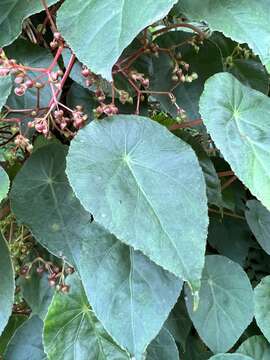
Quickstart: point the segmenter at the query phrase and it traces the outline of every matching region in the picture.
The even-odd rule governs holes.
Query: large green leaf
[[[257,91],[243,86],[238,80],[228,73],[223,73],[215,75],[206,82],[205,89],[200,100],[200,111],[209,132],[215,143],[231,166],[232,169],[239,178],[262,203],[270,210],[270,167],[268,166],[270,150],[269,134],[270,130],[270,120],[268,115],[270,108],[270,101],[268,97]]]
[[[67,294],[56,293],[51,304],[47,315],[45,319],[44,328],[44,344],[45,350],[51,360],[116,360],[128,360],[129,358],[126,352],[118,347],[104,329],[93,313],[89,306],[86,296],[78,276],[74,273],[67,281],[71,291]]]
[[[256,321],[260,329],[268,341],[270,341],[270,325],[269,327],[270,319],[270,276],[265,276],[257,286],[254,291],[255,295],[254,297],[255,303],[255,315]]]
[[[0,76],[0,110],[1,112],[2,108],[6,103],[8,97],[12,89],[12,81],[10,76]]]
[[[247,203],[247,209],[245,213],[246,218],[250,228],[259,243],[264,250],[270,255],[270,213],[259,201],[253,200],[249,200]]]
[[[220,52],[218,48],[213,42],[206,40],[200,47],[198,54],[191,44],[186,44],[180,47],[183,60],[190,65],[189,73],[194,72],[198,73],[198,78],[191,83],[186,82],[176,85],[172,80],[173,70],[175,65],[168,53],[161,53],[158,58],[154,57],[150,69],[150,89],[156,91],[171,91],[175,96],[177,104],[186,111],[189,119],[196,119],[200,117],[199,112],[199,99],[202,92],[205,81],[211,76],[218,72],[222,71],[223,66]],[[191,35],[185,32],[178,31],[162,35],[157,41],[160,47],[166,48],[170,46],[174,46],[189,39]],[[176,108],[168,96],[160,95],[154,95],[160,102],[165,111],[169,112],[173,116],[177,115]]]
[[[250,356],[252,359],[257,360],[269,360],[270,358],[270,345],[262,335],[256,335],[249,338],[241,344],[241,345],[237,350],[239,353]]]
[[[15,40],[19,35],[21,31],[23,20],[30,16],[43,10],[43,6],[40,0],[29,0],[25,1],[17,0],[6,0],[1,3],[0,26],[0,47],[6,46]],[[46,0],[46,3],[50,6],[57,2],[59,0]]]
[[[250,357],[242,354],[235,353],[233,354],[219,354],[215,355],[208,360],[255,360]]]
[[[206,256],[205,268],[203,272],[199,294],[200,299],[198,309],[193,312],[193,300],[189,289],[187,287],[187,303],[188,311],[194,325],[200,336],[207,345],[214,353],[225,352],[233,346],[242,333],[252,320],[254,314],[253,301],[253,292],[248,277],[241,267],[237,264],[225,257],[217,255]]]
[[[8,175],[2,167],[0,165],[0,202],[6,197],[9,190],[9,186],[10,184]]]
[[[92,234],[90,239],[84,242],[81,253],[80,264],[80,273],[87,296],[98,318],[106,329],[119,344],[127,349],[136,359],[141,357],[150,341],[155,338],[176,302],[182,287],[182,281],[174,276],[151,261],[141,253],[122,243],[94,222],[91,226]]]
[[[34,152],[15,178],[11,192],[11,203],[12,209],[19,221],[25,224],[30,228],[37,240],[51,252],[60,257],[64,256],[67,260],[75,265],[77,256],[79,256],[80,244],[83,238],[87,238],[88,234],[88,225],[91,220],[91,215],[85,212],[79,202],[75,197],[68,183],[65,173],[65,158],[67,150],[65,146],[56,144],[51,144],[42,147]]]
[[[263,63],[270,71],[270,32],[269,25],[270,11],[269,0],[252,1],[246,0],[234,1],[236,0],[222,0],[218,1],[206,0],[202,3],[201,0],[183,0],[179,2],[179,8],[190,18],[198,21],[203,20],[208,22],[212,30],[217,30],[222,32],[227,36],[240,43],[247,43],[254,52],[255,54],[259,55]]]
[[[112,67],[119,57],[124,49],[129,45],[139,32],[149,25],[164,17],[178,0],[139,0],[134,2],[133,0],[111,0],[109,3],[101,1],[91,0],[66,0],[58,12],[57,21],[58,27],[67,42],[76,54],[78,58],[94,72],[101,75],[110,81]]]
[[[93,214],[96,220],[121,240],[141,251],[158,264],[180,277],[190,281],[200,278],[204,260],[205,240],[208,220],[207,214],[205,182],[197,160],[191,148],[185,143],[173,135],[164,127],[146,118],[135,116],[117,116],[99,121],[93,121],[85,128],[81,130],[71,145],[67,161],[67,173],[76,194],[85,208]]]
[[[42,339],[42,335],[43,323],[38,316],[33,316],[23,323],[17,330],[11,339],[7,347],[4,357],[5,360],[45,360],[46,356],[43,349]]]
[[[160,332],[158,336],[154,339],[147,349],[147,353],[146,360],[179,360],[179,355],[176,343],[175,342],[173,337],[168,330],[164,327]]]
[[[0,278],[1,278],[0,285],[0,336],[3,331],[7,323],[12,312],[13,305],[14,299],[15,283],[14,278],[14,273],[11,259],[8,246],[0,231]]]

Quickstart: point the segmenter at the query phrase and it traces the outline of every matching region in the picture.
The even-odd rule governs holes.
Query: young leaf
[[[6,0],[1,4],[0,25],[0,47],[6,46],[12,42],[18,37],[21,32],[22,24],[25,19],[33,14],[37,13],[43,10],[44,8],[40,0],[29,0],[25,1],[17,0]],[[46,4],[49,6],[57,2],[59,0],[46,0]]]
[[[43,323],[38,316],[32,316],[19,327],[13,336],[8,344],[4,357],[5,360],[27,360],[31,359],[36,360],[42,360],[46,359],[46,357],[43,348],[42,339],[42,335]]]
[[[270,256],[270,212],[258,201],[254,200],[250,200],[246,203],[247,209],[245,213],[246,218],[249,226],[255,237],[265,252],[266,251]]]
[[[249,338],[241,344],[241,345],[237,350],[237,352],[251,357],[252,359],[257,360],[269,360],[270,358],[270,345],[262,335],[256,335]]]
[[[80,273],[87,296],[95,313],[105,328],[118,343],[129,351],[136,359],[140,359],[151,341],[157,335],[179,296],[182,286],[182,281],[174,276],[151,261],[141,253],[122,243],[94,222],[89,226],[92,233],[82,247],[80,262]]]
[[[164,327],[163,327],[159,334],[152,342],[147,349],[147,353],[146,360],[179,360],[179,355],[176,343],[175,342],[173,337],[168,330]]]
[[[88,225],[91,220],[91,215],[86,212],[75,197],[72,190],[69,185],[65,173],[65,158],[67,150],[65,146],[57,144],[51,144],[42,147],[34,152],[25,164],[16,177],[11,190],[11,207],[18,220],[28,226],[38,241],[55,255],[60,257],[65,256],[66,259],[74,265],[77,263],[76,257],[79,256],[81,240],[88,237]]]
[[[203,272],[199,294],[199,305],[196,311],[193,310],[193,299],[190,291],[187,286],[187,306],[189,314],[197,331],[202,339],[206,344],[214,353],[225,352],[233,346],[242,333],[252,320],[254,314],[253,299],[253,292],[248,277],[241,267],[236,263],[222,256],[216,255],[206,257],[205,267]]]
[[[270,168],[268,165],[269,161],[270,147],[268,136],[270,129],[270,120],[268,115],[270,108],[270,101],[268,97],[258,91],[245,87],[235,78],[231,74],[225,73],[221,73],[215,75],[206,82],[205,89],[200,100],[200,111],[209,132],[215,143],[231,166],[232,169],[239,178],[260,201],[270,210]]]
[[[101,75],[106,79],[111,80],[111,71],[113,66],[116,62],[124,49],[128,46],[141,30],[158,20],[162,19],[168,13],[170,9],[178,0],[139,0],[135,2],[131,0],[112,0],[109,4],[105,2],[92,0],[66,0],[58,12],[57,23],[60,32],[76,54],[80,61],[89,67],[94,72]]]
[[[0,76],[0,111],[1,111],[3,106],[5,105],[9,95],[12,89],[12,81],[10,76]]]
[[[254,291],[255,311],[255,315],[256,321],[260,329],[268,341],[270,341],[270,329],[269,325],[270,319],[270,299],[269,295],[270,289],[270,276],[265,276],[257,286]]]
[[[50,359],[65,359],[88,360],[107,360],[111,359],[124,360],[129,360],[128,354],[118,347],[107,333],[94,315],[89,305],[78,275],[74,274],[68,278],[67,283],[70,287],[69,294],[56,293],[51,304],[47,315],[45,319],[44,328],[44,347],[47,354]]]
[[[254,2],[247,0],[238,1],[232,0],[223,0],[217,1],[205,0],[202,5],[201,0],[183,0],[179,2],[179,8],[188,18],[199,21],[203,20],[207,22],[212,30],[222,31],[227,36],[240,43],[247,43],[254,52],[255,54],[259,55],[264,65],[270,70],[270,30],[268,26],[270,15],[269,0],[262,0]]]
[[[13,267],[9,251],[8,245],[0,232],[0,254],[1,258],[0,263],[0,319],[0,336],[4,329],[7,324],[12,311],[14,299],[15,284]]]
[[[235,353],[233,354],[218,354],[213,356],[208,360],[255,360],[250,357],[242,354]]]
[[[69,152],[67,160],[67,172],[70,182],[82,204],[89,212],[93,213],[95,220],[101,224],[121,240],[141,251],[155,262],[183,279],[192,281],[200,278],[204,260],[205,240],[208,221],[205,183],[202,172],[194,153],[188,145],[170,133],[162,126],[146,118],[134,116],[117,116],[99,121],[94,121],[81,131],[72,143]]]
[[[10,184],[8,175],[2,167],[0,165],[0,202],[6,197],[9,190],[9,186]]]

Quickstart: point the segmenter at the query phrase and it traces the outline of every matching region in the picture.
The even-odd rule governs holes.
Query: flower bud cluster
[[[20,134],[18,135],[17,135],[14,141],[15,145],[19,148],[20,148],[24,151],[31,153],[33,149],[33,147],[28,138],[24,137],[24,136]]]

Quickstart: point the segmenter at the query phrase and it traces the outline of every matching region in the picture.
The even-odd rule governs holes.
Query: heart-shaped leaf
[[[239,178],[260,201],[270,210],[270,169],[269,165],[270,145],[269,139],[270,125],[270,120],[268,114],[270,110],[270,101],[268,97],[258,91],[245,87],[235,78],[231,74],[225,73],[221,73],[213,76],[206,82],[205,89],[200,100],[200,112],[207,128],[216,145],[220,150],[225,158],[230,164],[232,169]]]
[[[67,160],[67,173],[72,186],[84,207],[93,214],[95,220],[101,224],[120,239],[135,248],[140,250],[158,264],[183,279],[191,281],[200,278],[204,260],[205,240],[208,221],[206,193],[204,178],[195,155],[191,147],[173,135],[164,127],[146,118],[134,116],[116,116],[100,121],[93,121],[86,128],[82,129],[72,143],[69,152]]]
[[[254,314],[253,299],[253,291],[247,275],[239,265],[225,257],[217,255],[206,256],[205,268],[203,272],[199,294],[199,305],[196,311],[193,310],[193,300],[189,289],[187,287],[187,305],[189,314],[197,331],[203,340],[214,353],[225,352],[232,347],[252,320]]]

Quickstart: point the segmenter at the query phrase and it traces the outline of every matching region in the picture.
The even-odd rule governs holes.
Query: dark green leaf
[[[147,350],[147,353],[146,360],[179,360],[179,355],[177,347],[173,337],[168,330],[164,327],[160,332],[158,336],[152,342],[149,346]]]
[[[158,264],[180,277],[191,281],[200,277],[204,259],[205,239],[208,220],[206,202],[205,185],[202,172],[194,153],[188,145],[168,132],[166,128],[146,118],[134,116],[117,116],[112,118],[92,122],[80,132],[71,145],[67,161],[67,173],[76,194],[85,208],[92,213],[97,221],[119,238],[136,249],[140,250]]]
[[[199,294],[199,305],[197,310],[193,311],[193,300],[189,289],[187,287],[187,306],[189,314],[197,331],[202,339],[206,344],[214,353],[221,352],[225,352],[233,346],[242,333],[252,320],[254,314],[253,301],[253,292],[248,278],[246,274],[240,266],[227,258],[218,255],[206,256],[205,268],[203,272]]]
[[[205,81],[211,76],[216,73],[222,71],[223,66],[220,52],[218,48],[213,42],[205,41],[203,45],[201,45],[198,54],[192,45],[188,44],[185,45],[180,48],[183,60],[190,64],[190,68],[189,73],[196,72],[199,78],[191,83],[181,83],[178,85],[172,81],[173,70],[175,66],[170,56],[166,53],[161,53],[158,58],[153,58],[153,62],[150,75],[150,86],[151,90],[160,91],[172,91],[176,98],[176,103],[187,112],[188,117],[191,119],[196,119],[200,117],[199,110],[199,99],[203,89]],[[190,37],[190,34],[178,31],[166,34],[158,38],[158,44],[162,47],[172,46],[180,43]],[[175,117],[177,114],[176,106],[172,103],[168,96],[162,95],[154,95],[161,103],[163,109]]]
[[[12,315],[9,319],[8,323],[0,337],[0,355],[3,355],[8,343],[18,327],[26,320],[27,320],[27,316],[23,315]]]
[[[65,173],[65,158],[67,149],[64,145],[52,144],[40,148],[33,153],[16,177],[11,190],[11,206],[18,220],[28,226],[38,241],[51,252],[59,257],[65,256],[70,263],[76,264],[76,257],[79,256],[80,244],[83,238],[87,238],[88,234],[88,225],[91,220],[91,215],[85,212],[78,201],[75,197],[68,183]]]
[[[47,358],[44,352],[43,348],[42,339],[42,335],[43,323],[38,316],[32,316],[29,320],[25,321],[17,330],[11,339],[7,347],[4,357],[5,360],[44,360]]]
[[[78,105],[83,107],[83,111],[88,115],[88,120],[92,120],[94,118],[93,113],[93,111],[98,105],[97,101],[94,99],[94,95],[90,91],[75,83],[70,87],[68,94],[67,95],[67,106],[73,109]]]
[[[180,355],[180,359],[183,360],[207,360],[211,357],[213,353],[209,350],[208,349],[197,335],[190,334],[187,339],[185,351],[181,352]]]
[[[6,0],[1,4],[0,27],[0,47],[6,46],[12,42],[18,37],[21,32],[22,24],[25,19],[33,14],[40,12],[44,9],[41,0],[29,0],[25,1],[17,0]],[[57,2],[59,0],[46,0],[46,3],[50,6]]]
[[[111,338],[106,332],[95,316],[90,308],[82,286],[78,276],[75,274],[68,278],[67,284],[71,287],[68,294],[56,293],[51,304],[47,315],[45,319],[44,328],[44,346],[49,358],[53,360],[98,360],[128,360],[129,358],[127,354],[117,346]]]
[[[270,169],[267,165],[269,160],[270,148],[269,140],[270,120],[268,115],[270,107],[270,101],[268,97],[257,91],[243,86],[238,80],[228,73],[222,73],[215,75],[207,81],[204,92],[200,101],[200,110],[206,126],[217,147],[220,149],[224,157],[229,163],[232,169],[239,178],[260,201],[270,210]]]
[[[54,289],[49,286],[48,281],[47,274],[40,275],[35,272],[33,272],[30,279],[20,278],[19,285],[21,289],[22,295],[25,300],[32,310],[32,314],[37,315],[43,320],[46,315],[47,311],[52,299],[54,293]]]
[[[166,322],[165,321],[165,326],[173,336],[176,341],[177,342],[181,345],[182,349],[186,350],[185,349],[185,346],[187,338],[192,326],[192,324],[188,314],[187,311],[183,296],[181,296],[178,300],[177,304],[175,306],[171,312]]]
[[[251,233],[245,221],[231,217],[225,216],[223,218],[215,216],[211,216],[210,221],[208,235],[208,241],[213,248],[217,250],[220,254],[225,256],[238,263],[243,266],[248,253],[249,248],[251,244]]]

